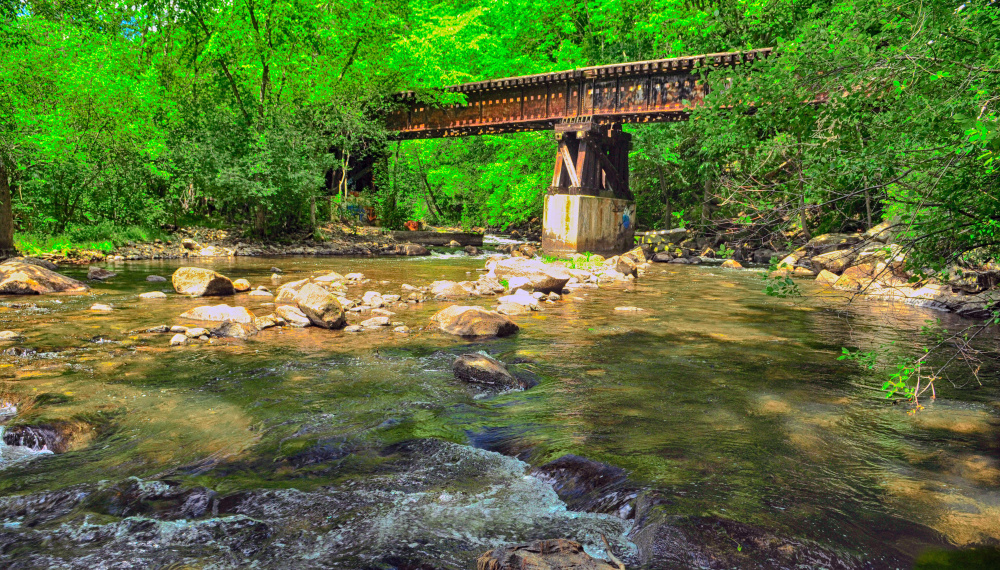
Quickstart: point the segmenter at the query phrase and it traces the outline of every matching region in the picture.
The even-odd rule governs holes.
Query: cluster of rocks
[[[49,261],[35,258],[15,257],[0,263],[0,295],[31,295],[48,294],[58,292],[83,292],[89,289],[84,283],[55,272],[57,266]]]
[[[848,234],[834,233],[817,236],[782,259],[774,275],[783,276],[815,278],[817,282],[834,289],[877,299],[954,312],[963,316],[982,318],[990,316],[992,308],[1000,306],[1000,292],[995,288],[1000,282],[1000,265],[994,263],[975,269],[955,267],[948,280],[942,281],[935,278],[920,278],[907,269],[907,251],[902,245],[893,242],[893,225],[886,221],[863,233]]]

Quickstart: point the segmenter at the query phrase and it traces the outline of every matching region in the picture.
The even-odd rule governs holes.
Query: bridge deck
[[[702,102],[709,88],[697,75],[706,67],[733,67],[764,58],[771,54],[771,47],[747,52],[733,52],[589,67],[565,71],[476,82],[445,87],[443,91],[465,94],[466,103],[436,107],[420,102],[413,90],[397,95],[401,107],[387,118],[389,128],[398,132],[401,139],[432,138],[552,129],[556,124],[578,120],[596,124],[658,122],[685,119],[689,110]]]

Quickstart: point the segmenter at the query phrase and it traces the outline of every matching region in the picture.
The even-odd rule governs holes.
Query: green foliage
[[[731,256],[734,252],[734,250],[728,248],[727,244],[723,243],[718,247],[716,251],[716,255],[722,258],[727,258]]]
[[[778,265],[779,262],[777,258],[772,258],[770,262],[770,268],[766,271],[761,273],[761,277],[765,285],[763,291],[767,296],[779,298],[800,297],[801,293],[797,283],[789,276],[781,274]]]
[[[52,253],[63,255],[73,251],[93,251],[109,254],[118,247],[136,243],[148,242],[157,239],[168,239],[164,231],[138,226],[129,226],[121,227],[109,222],[103,222],[92,226],[74,225],[57,234],[20,233],[15,241],[16,249],[27,255],[38,255]]]

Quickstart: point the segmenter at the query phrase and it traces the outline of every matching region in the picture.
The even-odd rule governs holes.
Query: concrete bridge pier
[[[552,183],[545,198],[542,243],[544,252],[552,254],[565,254],[589,252],[604,255],[615,255],[632,248],[634,240],[635,204],[628,183],[628,154],[632,135],[622,132],[620,125],[600,125],[584,118],[560,123],[555,128],[558,146]]]

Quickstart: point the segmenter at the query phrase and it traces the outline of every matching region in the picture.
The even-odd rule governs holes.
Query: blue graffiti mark
[[[623,228],[627,230],[630,226],[630,218],[628,212],[624,212],[623,215],[622,220]]]

